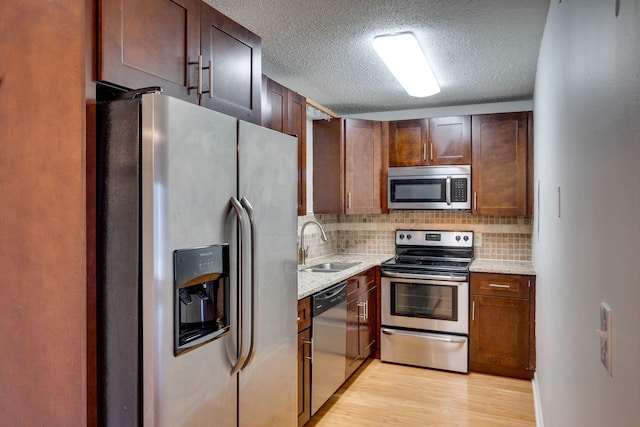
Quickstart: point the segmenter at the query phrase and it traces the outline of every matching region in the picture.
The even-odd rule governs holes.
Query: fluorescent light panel
[[[433,73],[415,36],[410,32],[378,36],[374,38],[373,43],[374,48],[378,54],[399,82],[410,96],[419,97],[425,97],[440,93],[440,88]]]

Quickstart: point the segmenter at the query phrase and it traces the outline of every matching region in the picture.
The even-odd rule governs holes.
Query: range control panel
[[[396,245],[403,246],[426,246],[449,247],[460,247],[462,248],[473,247],[473,231],[450,231],[428,230],[396,230],[395,241]]]

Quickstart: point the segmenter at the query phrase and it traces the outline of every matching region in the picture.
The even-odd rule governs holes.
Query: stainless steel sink
[[[334,262],[330,263],[325,263],[317,264],[303,269],[300,271],[307,272],[325,272],[330,273],[335,272],[339,272],[360,264],[359,262],[350,263],[342,262]]]

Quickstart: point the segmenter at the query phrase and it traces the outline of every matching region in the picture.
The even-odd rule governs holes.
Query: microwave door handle
[[[447,205],[451,205],[451,177],[447,177],[446,180],[446,201]]]
[[[251,317],[250,324],[250,345],[246,361],[244,363],[242,369],[244,370],[252,361],[255,355],[255,335],[257,311],[257,293],[258,289],[257,280],[257,274],[256,267],[258,263],[257,246],[257,233],[255,217],[253,208],[248,200],[244,197],[239,201],[248,214],[251,234],[251,280],[250,284],[251,304],[250,313]]]

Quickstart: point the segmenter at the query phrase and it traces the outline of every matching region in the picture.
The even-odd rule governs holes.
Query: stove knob
[[[405,236],[404,234],[400,234],[399,237],[400,240],[402,240],[406,237]]]
[[[460,241],[461,237],[458,235],[456,235],[455,238],[456,241]]]
[[[407,240],[411,240],[412,236],[413,235],[409,234],[407,236]]]
[[[465,235],[463,238],[463,239],[465,242],[469,240],[469,237]]]

